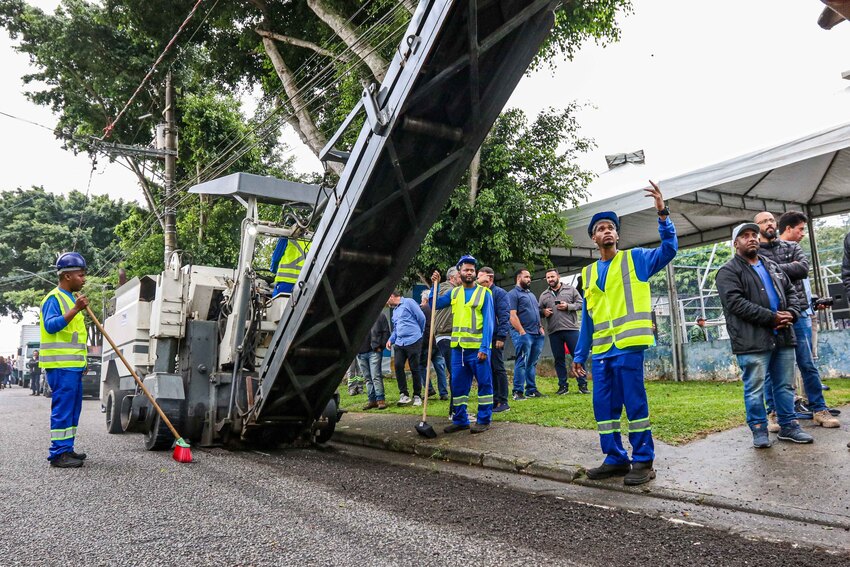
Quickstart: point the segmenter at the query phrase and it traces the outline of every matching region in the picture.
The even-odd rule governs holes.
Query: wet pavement
[[[597,466],[603,459],[595,432],[500,422],[494,423],[489,431],[478,435],[461,432],[449,435],[442,434],[442,428],[450,422],[444,418],[428,418],[440,436],[430,441],[418,436],[414,428],[419,420],[412,416],[371,413],[347,413],[337,427],[334,441],[416,454],[423,456],[602,488],[761,514],[842,529],[850,529],[850,453],[846,446],[850,436],[850,407],[843,407],[840,429],[823,429],[801,419],[801,425],[816,438],[814,444],[802,445],[780,441],[771,435],[775,444],[769,449],[757,450],[752,447],[750,431],[745,427],[736,428],[681,446],[672,446],[656,441],[656,480],[640,487],[624,487],[621,479],[590,481],[584,475],[584,469]]]
[[[825,542],[826,551],[799,546],[796,542],[752,540],[750,530],[715,530],[691,522],[693,506],[658,500],[668,507],[662,515],[641,512],[640,504],[653,499],[478,467],[465,466],[358,447],[248,451],[193,448],[195,464],[177,464],[167,452],[145,452],[141,435],[107,435],[97,400],[85,400],[77,448],[90,454],[83,469],[57,470],[46,465],[49,401],[14,389],[0,391],[0,565],[332,565],[571,565],[578,566],[651,565],[667,566],[780,564],[834,567],[848,565],[847,551],[836,538]],[[764,529],[780,536],[791,522],[773,519]],[[741,525],[750,527],[744,514],[725,511]]]

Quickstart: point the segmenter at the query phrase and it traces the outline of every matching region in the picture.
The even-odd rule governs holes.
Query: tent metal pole
[[[811,214],[811,210],[807,210],[808,216],[807,224],[811,254],[812,263],[812,267],[814,274],[814,283],[815,293],[820,297],[825,297],[829,296],[828,286],[824,280],[821,267],[819,252],[816,240],[815,228]],[[825,312],[819,312],[817,315],[820,322],[824,324],[826,329],[830,330],[834,329],[834,322],[831,316]]]
[[[666,269],[666,275],[668,291],[668,303],[670,311],[671,323],[671,333],[673,370],[674,380],[682,382],[685,378],[682,343],[683,339],[682,334],[682,328],[681,315],[675,281],[675,271],[672,262],[667,264]]]

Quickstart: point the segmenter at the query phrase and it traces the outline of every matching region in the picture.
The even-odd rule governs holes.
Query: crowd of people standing
[[[494,313],[491,352],[489,358],[493,380],[494,412],[510,411],[509,402],[545,397],[536,387],[536,370],[547,334],[554,357],[554,365],[558,380],[557,396],[569,393],[567,357],[575,352],[579,332],[578,317],[582,307],[582,296],[575,286],[562,281],[557,269],[551,268],[546,273],[547,289],[537,296],[530,291],[531,273],[525,268],[514,273],[515,286],[509,291],[495,284],[497,276],[492,268],[483,266],[473,272],[473,282],[491,291]],[[393,371],[399,391],[398,405],[421,405],[427,367],[432,367],[428,398],[450,399],[452,316],[452,305],[436,311],[433,334],[431,330],[432,290],[427,288],[419,296],[419,304],[395,290],[386,303],[391,310],[392,326],[383,312],[376,319],[368,337],[361,346],[355,369],[364,380],[368,399],[365,410],[386,408],[381,365],[384,349],[391,349]],[[445,271],[445,279],[437,284],[438,298],[462,286],[460,272],[455,265]],[[513,341],[515,358],[513,379],[510,385],[505,365],[504,352],[508,340]],[[586,378],[580,377],[576,380],[579,394],[589,394]],[[361,394],[359,387],[349,387],[349,395]],[[432,335],[433,339],[429,356],[428,340]]]

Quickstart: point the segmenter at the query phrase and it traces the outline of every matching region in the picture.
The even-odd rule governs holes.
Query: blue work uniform
[[[63,453],[73,452],[75,439],[82,407],[82,378],[85,368],[47,368],[46,377],[52,392],[51,403],[51,443],[47,460],[52,461]],[[47,333],[55,334],[68,325],[63,316],[58,301],[54,296],[43,303],[41,316]],[[76,300],[70,292],[60,288],[59,291],[67,297],[69,305],[73,306]]]
[[[493,402],[493,389],[491,364],[490,359],[494,328],[494,309],[492,293],[485,293],[481,307],[482,317],[482,340],[478,349],[453,346],[451,354],[451,386],[453,407],[452,420],[456,425],[469,426],[467,407],[473,378],[478,382],[478,400],[477,423],[484,425],[491,423]],[[452,288],[437,298],[436,307],[439,311],[452,305]],[[462,287],[465,303],[469,303],[479,286],[468,287]],[[478,353],[484,353],[487,357],[484,361],[478,360]],[[429,302],[433,301],[433,289],[429,295]]]
[[[610,424],[606,431],[599,430],[601,447],[606,456],[604,464],[619,465],[630,463],[627,451],[623,447],[619,427],[622,411],[624,404],[630,425],[629,440],[632,447],[632,460],[636,462],[646,462],[654,460],[654,447],[649,420],[648,402],[644,382],[643,367],[645,346],[622,348],[612,346],[607,351],[592,355],[593,404],[596,422],[602,424]],[[678,244],[674,225],[669,217],[663,221],[658,218],[661,247],[654,249],[635,248],[630,250],[637,278],[644,282],[665,267],[676,255]],[[583,305],[581,327],[574,362],[583,365],[590,354],[594,325],[585,301]],[[604,291],[610,261],[598,260],[597,265],[597,286]]]

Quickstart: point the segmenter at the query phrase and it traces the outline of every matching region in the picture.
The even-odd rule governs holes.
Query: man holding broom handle
[[[494,322],[494,310],[492,292],[487,288],[478,284],[476,280],[477,261],[473,256],[465,255],[457,262],[462,284],[437,298],[436,309],[452,307],[453,320],[451,342],[451,389],[455,409],[452,419],[452,424],[443,429],[445,433],[452,433],[470,428],[467,410],[467,404],[473,378],[478,381],[478,405],[477,420],[471,429],[471,433],[480,433],[489,429],[492,415],[493,394],[490,359]],[[440,273],[434,270],[431,282],[440,282]]]
[[[89,303],[84,294],[74,298],[74,293],[81,290],[86,280],[86,262],[79,253],[69,252],[61,255],[56,264],[59,285],[49,292],[41,302],[40,330],[41,334],[39,366],[45,369],[48,383],[53,393],[51,403],[51,443],[48,459],[52,467],[65,468],[77,468],[82,466],[87,454],[74,452],[74,444],[82,406],[82,376],[87,364],[87,331],[83,314]]]

